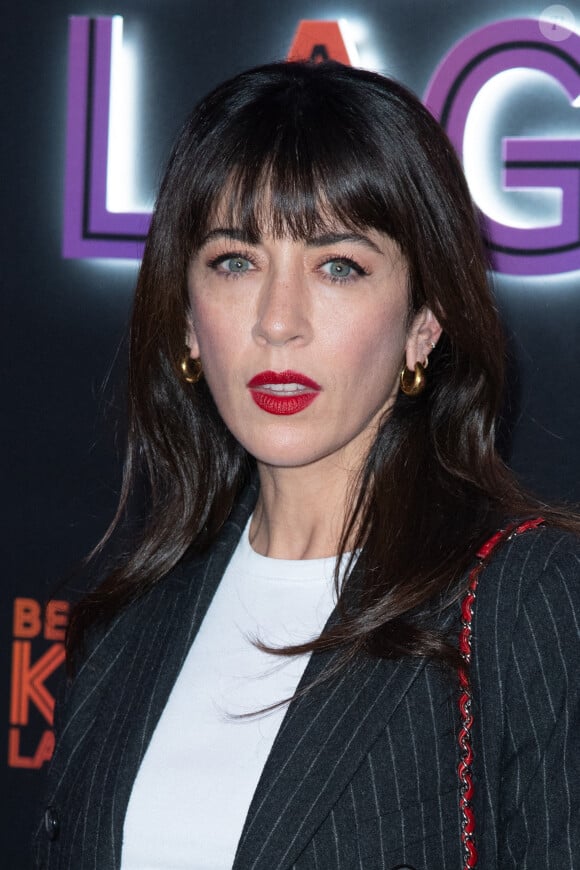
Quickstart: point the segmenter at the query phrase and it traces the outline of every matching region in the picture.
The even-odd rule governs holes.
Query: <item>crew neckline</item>
[[[333,556],[308,559],[281,559],[263,555],[256,552],[251,545],[249,538],[249,531],[252,517],[249,517],[239,542],[239,555],[246,566],[251,562],[251,570],[254,575],[271,578],[281,578],[288,579],[293,576],[298,580],[310,580],[316,578],[332,579],[335,571],[337,556]],[[343,566],[347,563],[351,553],[346,553],[343,557]]]

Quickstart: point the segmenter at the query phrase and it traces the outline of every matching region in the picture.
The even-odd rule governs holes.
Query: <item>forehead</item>
[[[205,234],[224,227],[233,227],[242,232],[249,241],[257,242],[261,238],[267,236],[278,238],[289,237],[295,240],[305,239],[318,232],[328,231],[344,224],[322,207],[317,197],[310,195],[289,197],[272,188],[271,184],[261,184],[249,190],[236,190],[233,186],[229,186],[216,198],[207,216]]]
[[[360,165],[337,167],[320,160],[297,159],[296,154],[274,154],[262,159],[257,154],[254,162],[245,160],[227,168],[217,184],[213,183],[200,213],[205,232],[216,225],[230,225],[241,226],[250,234],[264,234],[304,238],[318,231],[332,230],[337,224],[354,230],[372,226],[388,232],[391,208],[387,207],[384,198],[388,185],[385,179],[381,179],[380,190],[373,190],[374,180],[367,169]]]
[[[334,222],[327,230],[302,238],[292,238],[288,234],[274,235],[267,230],[256,237],[249,236],[242,227],[223,225],[216,223],[201,240],[200,248],[215,242],[223,243],[224,239],[253,245],[274,245],[290,241],[295,245],[316,248],[332,247],[344,243],[357,246],[361,246],[369,251],[389,259],[392,263],[400,262],[406,265],[406,260],[396,242],[386,234],[372,228],[359,231],[355,231]]]
[[[398,248],[395,241],[383,230],[356,219],[345,209],[333,208],[323,190],[312,192],[295,191],[293,196],[276,189],[268,182],[250,190],[238,189],[231,182],[213,202],[203,223],[203,229],[198,238],[198,244],[202,244],[210,238],[219,235],[234,236],[256,244],[266,237],[276,239],[291,239],[295,241],[330,240],[340,237],[365,240],[370,237],[389,237]]]

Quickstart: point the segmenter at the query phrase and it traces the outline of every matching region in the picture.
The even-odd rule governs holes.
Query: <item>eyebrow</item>
[[[346,242],[362,244],[379,254],[384,256],[384,252],[368,237],[359,233],[345,232],[343,233],[328,233],[308,239],[306,243],[310,247],[321,247]]]
[[[350,232],[327,233],[309,238],[305,240],[308,247],[318,248],[345,242],[362,244],[384,257],[384,252],[369,237],[362,234]],[[201,241],[200,248],[217,238],[226,238],[253,245],[260,243],[260,239],[252,236],[242,228],[228,227],[219,227],[208,232]]]
[[[227,238],[239,241],[248,244],[256,244],[256,239],[251,237],[249,233],[240,228],[220,227],[209,231],[201,240],[200,247],[204,246],[215,239],[220,238]]]

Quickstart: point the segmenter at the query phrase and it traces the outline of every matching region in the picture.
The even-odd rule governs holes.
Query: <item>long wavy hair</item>
[[[227,430],[203,380],[193,387],[183,381],[181,370],[188,316],[186,269],[219,210],[256,241],[264,231],[303,240],[330,222],[359,230],[372,228],[395,239],[408,264],[411,314],[428,305],[443,327],[443,336],[430,356],[427,389],[415,399],[400,394],[382,424],[363,466],[344,526],[340,547],[358,552],[359,595],[340,597],[341,619],[313,642],[281,651],[286,654],[342,646],[347,659],[361,650],[380,656],[425,655],[455,664],[458,654],[453,644],[429,627],[427,613],[452,601],[477,547],[505,515],[528,515],[538,508],[524,495],[496,452],[496,425],[502,402],[505,351],[497,311],[488,283],[478,223],[459,161],[443,130],[415,96],[397,82],[374,73],[331,63],[278,63],[247,71],[219,86],[197,105],[176,141],[159,193],[136,288],[130,343],[128,447],[119,509],[105,540],[120,523],[136,488],[144,494],[144,522],[133,544],[100,585],[73,608],[68,637],[68,653],[77,652],[88,627],[110,618],[162,579],[189,552],[201,552],[210,547],[254,469],[254,461]]]

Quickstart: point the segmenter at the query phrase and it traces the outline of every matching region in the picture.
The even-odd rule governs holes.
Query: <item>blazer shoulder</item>
[[[580,684],[575,676],[580,655],[580,542],[576,536],[547,524],[515,536],[501,545],[493,554],[479,576],[473,620],[472,657],[474,768],[477,778],[475,815],[480,821],[479,853],[483,866],[513,866],[554,867],[569,866],[571,843],[577,841],[577,833],[572,833],[573,807],[579,805],[578,777],[574,775],[574,760],[580,752]],[[550,834],[550,858],[547,852],[547,830]]]
[[[479,577],[473,621],[473,654],[476,672],[483,678],[486,672],[492,677],[522,655],[529,655],[532,648],[547,659],[556,660],[555,652],[567,659],[580,653],[580,539],[573,534],[548,525],[514,536],[499,547],[486,564]]]
[[[487,603],[488,599],[495,600],[499,610],[518,610],[527,597],[536,594],[541,586],[559,590],[562,594],[565,587],[575,599],[580,593],[580,537],[569,532],[546,524],[515,535],[499,546],[486,563],[480,578],[477,597]]]

